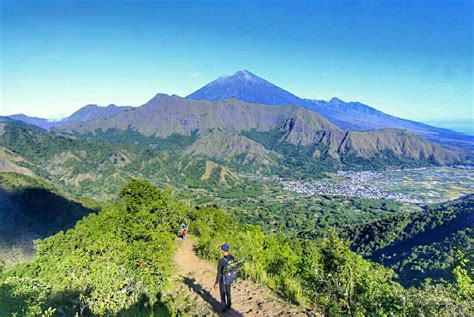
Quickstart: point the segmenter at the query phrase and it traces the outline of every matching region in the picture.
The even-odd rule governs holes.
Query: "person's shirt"
[[[223,268],[231,261],[235,259],[234,258],[230,253],[229,255],[222,257],[218,264],[217,269],[217,271],[215,283],[219,283],[221,281],[223,272]]]

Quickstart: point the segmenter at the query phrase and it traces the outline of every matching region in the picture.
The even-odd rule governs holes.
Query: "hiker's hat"
[[[221,246],[221,250],[224,251],[229,251],[230,250],[230,246],[228,244],[224,244]]]
[[[186,226],[186,224],[182,223],[181,226],[181,228],[185,228]]]

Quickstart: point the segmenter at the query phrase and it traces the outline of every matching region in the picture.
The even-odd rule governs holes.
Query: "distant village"
[[[339,171],[337,174],[345,179],[340,181],[322,180],[313,182],[293,181],[280,180],[280,184],[284,190],[300,193],[309,196],[317,195],[340,196],[357,197],[373,199],[392,199],[400,202],[413,203],[419,203],[421,202],[401,193],[394,193],[385,191],[373,185],[369,184],[370,181],[375,180],[382,180],[384,177],[382,173],[370,171],[354,172],[356,171]]]

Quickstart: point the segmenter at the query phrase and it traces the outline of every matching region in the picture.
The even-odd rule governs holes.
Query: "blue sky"
[[[158,2],[154,1],[94,1],[20,1],[0,0],[0,59],[0,114],[24,113],[31,115],[53,118],[68,115],[85,104],[141,105],[159,92],[184,96],[219,76],[246,69],[302,97],[324,99],[336,96],[344,100],[361,101],[387,113],[407,118],[434,121],[466,120],[473,117],[473,5],[471,1],[279,1],[275,2],[187,1]]]

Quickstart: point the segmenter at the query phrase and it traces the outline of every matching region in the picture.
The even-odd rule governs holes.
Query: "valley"
[[[456,199],[469,194],[474,194],[474,170],[451,167],[426,167],[414,169],[375,171],[341,171],[329,178],[314,182],[279,180],[283,190],[291,191],[309,196],[317,195],[340,196],[356,197],[372,199],[390,199],[405,203],[424,204],[438,203]]]

